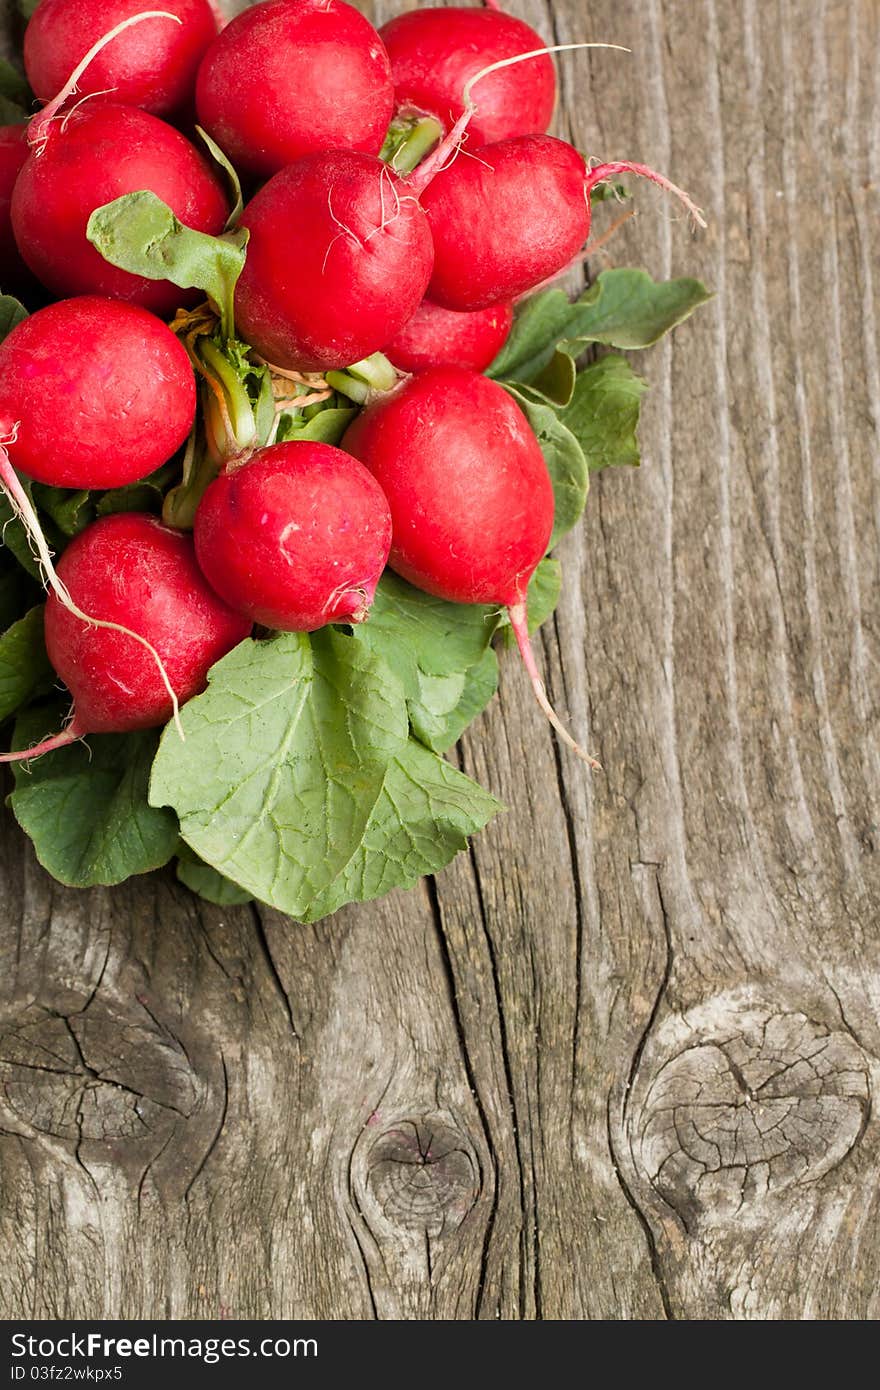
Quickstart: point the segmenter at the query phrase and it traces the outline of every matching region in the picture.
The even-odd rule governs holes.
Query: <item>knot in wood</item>
[[[456,1230],[478,1199],[481,1183],[477,1159],[465,1136],[440,1119],[426,1118],[401,1120],[375,1138],[364,1156],[364,1179],[367,1192],[381,1213],[383,1220],[399,1230],[417,1231],[433,1237]]]
[[[654,1073],[640,1109],[638,1151],[640,1164],[658,1193],[686,1221],[709,1211],[715,1217],[736,1214],[746,1203],[797,1184],[815,1183],[842,1162],[858,1143],[868,1118],[870,1099],[867,1058],[849,1034],[829,1028],[799,1013],[736,1007],[729,1012],[720,999],[721,1009],[695,1011],[690,1017],[689,1030],[702,1012],[702,1026],[689,1044],[672,1054]]]
[[[6,1021],[0,1029],[0,1085],[8,1112],[34,1132],[79,1145],[112,1146],[115,1153],[166,1133],[198,1108],[199,1086],[180,1047],[149,1020],[145,1023],[96,1004],[92,1012],[67,1016],[34,1007]]]

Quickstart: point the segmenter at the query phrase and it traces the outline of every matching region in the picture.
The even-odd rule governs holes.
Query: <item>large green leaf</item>
[[[600,343],[622,350],[637,350],[649,347],[691,315],[698,307],[713,297],[706,286],[696,279],[686,277],[657,283],[644,269],[623,268],[602,272],[596,281],[575,304],[566,338],[576,340],[577,351],[585,343]]]
[[[430,675],[418,670],[418,693],[407,701],[413,733],[418,740],[436,753],[443,753],[453,747],[468,726],[487,705],[495,693],[498,682],[498,664],[495,652],[490,646],[479,661],[465,670],[445,675]]]
[[[84,490],[74,491],[67,489],[35,483],[31,485],[31,496],[39,511],[52,520],[64,538],[68,539],[79,533],[94,517],[94,510],[91,501],[91,494]]]
[[[146,800],[149,775],[158,740],[158,732],[150,730],[122,735],[97,735],[89,737],[87,746],[79,743],[13,767],[16,787],[8,800],[18,821],[33,841],[39,862],[60,882],[76,887],[114,884],[163,865],[173,856],[179,839],[176,818],[170,810],[151,807]],[[18,719],[14,733],[14,748],[27,748],[62,727],[65,706],[54,700],[51,705],[29,710]]]
[[[27,117],[28,109],[33,99],[33,95],[26,79],[8,60],[0,58],[0,94],[18,107],[23,117]]]
[[[0,536],[2,543],[23,569],[30,577],[41,582],[41,572],[24,527],[4,492],[0,492]],[[26,489],[30,486],[22,479]]]
[[[182,838],[213,868],[262,900],[294,916],[303,916],[356,852],[380,794],[389,761],[405,747],[408,732],[403,689],[391,671],[364,644],[330,628],[311,636],[282,633],[263,643],[247,639],[212,668],[207,691],[187,704],[182,713],[186,742],[170,725],[163,735],[149,790],[153,805],[172,805],[180,816]]]
[[[380,582],[368,620],[357,630],[357,639],[366,642],[394,670],[403,685],[413,733],[430,748],[440,753],[453,745],[467,724],[493,696],[497,683],[497,664],[486,652],[499,623],[498,610],[486,606],[451,603],[418,590],[388,570]]]
[[[640,460],[637,436],[641,397],[648,388],[647,383],[633,372],[626,359],[617,355],[608,355],[579,372],[571,404],[558,417],[578,441],[590,473],[614,465],[637,465]]]
[[[224,336],[231,337],[234,330],[233,303],[235,285],[243,267],[248,231],[243,228],[215,237],[184,226],[165,203],[150,191],[128,193],[91,213],[87,227],[87,238],[108,262],[127,271],[155,280],[169,280],[180,288],[198,288],[208,294],[220,312]]]
[[[1,294],[0,299],[0,342],[19,324],[28,317],[28,312],[15,296]]]
[[[355,408],[332,406],[319,410],[308,419],[286,412],[281,415],[275,442],[304,441],[325,443],[334,446],[339,445],[349,425],[357,413]]]
[[[554,523],[550,541],[551,547],[579,521],[585,506],[589,483],[589,472],[586,459],[578,439],[568,426],[565,415],[560,417],[551,406],[533,399],[509,383],[503,384],[524,411],[537,437],[546,461],[554,492]]]
[[[54,673],[46,655],[43,631],[43,606],[37,606],[8,628],[0,638],[0,722],[7,719],[32,698],[36,691],[54,678]]]
[[[558,348],[567,356],[577,356],[589,343],[600,343],[622,349],[640,349],[650,346],[713,296],[701,282],[690,278],[656,282],[642,269],[619,269],[602,272],[595,283],[573,304],[560,289],[549,289],[525,301],[507,342],[487,371],[491,377],[533,384],[550,366]],[[560,387],[558,376],[569,369],[557,361],[551,397],[557,400]]]
[[[332,913],[347,902],[372,900],[397,887],[411,888],[423,875],[436,873],[467,845],[467,837],[479,831],[502,808],[493,796],[412,739],[389,763],[381,790],[358,847],[325,890],[315,897],[302,920],[313,921]]]
[[[198,896],[215,905],[222,906],[241,905],[252,901],[252,895],[224,877],[198,857],[185,843],[181,843],[176,868],[176,876],[182,883]]]

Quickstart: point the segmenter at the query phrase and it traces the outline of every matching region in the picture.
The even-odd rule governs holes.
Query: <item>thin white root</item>
[[[165,11],[151,10],[130,17],[116,25],[96,42],[76,67],[63,88],[30,122],[28,129],[28,142],[38,155],[42,153],[48,139],[49,125],[69,97],[76,93],[78,82],[94,59],[106,45],[127,29],[147,19],[168,19],[181,25],[183,21],[177,16]]]
[[[172,704],[173,720],[182,741],[185,737],[180,717],[178,698],[171,684],[162,659],[153,645],[141,635],[115,622],[99,619],[84,612],[73,600],[67,588],[56,572],[51,553],[39,520],[31,502],[17,475],[7,452],[7,446],[16,443],[20,423],[15,423],[10,434],[0,440],[0,483],[36,552],[47,585],[65,608],[86,625],[117,632],[137,641],[153,658]]]
[[[533,50],[492,63],[472,76],[464,86],[462,97],[465,109],[462,115],[435,149],[408,177],[407,181],[418,193],[422,192],[436,175],[446,168],[459,149],[471,119],[478,108],[472,94],[474,86],[489,74],[518,63],[558,52],[597,48],[628,52],[632,51],[620,45],[600,43],[577,43],[548,46]]]
[[[679,199],[700,227],[706,230],[707,224],[702,212],[685,191],[673,183],[664,175],[658,173],[645,165],[628,161],[613,161],[600,164],[588,170],[585,186],[586,199],[596,185],[620,174],[633,174],[647,179]]]
[[[533,58],[545,56],[546,54],[587,49],[608,49],[627,53],[631,53],[630,49],[624,46],[606,43],[587,43],[583,42],[548,46],[533,50],[497,61],[483,69],[469,79],[463,90],[463,100],[466,107],[476,107],[471,94],[474,85],[491,73]]]
[[[529,637],[526,604],[524,600],[509,606],[508,611],[512,627],[523,662],[530,679],[537,703],[564,744],[572,750],[579,759],[587,764],[592,770],[601,771],[601,764],[581,747],[563,724],[550,703],[534,657]]]

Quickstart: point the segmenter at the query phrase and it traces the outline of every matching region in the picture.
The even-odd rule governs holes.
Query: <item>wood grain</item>
[[[211,910],[161,873],[116,890],[75,893],[49,881],[7,815],[2,846],[0,1174],[4,1316],[443,1318],[862,1318],[878,1316],[880,1001],[877,725],[880,369],[877,344],[880,13],[872,0],[590,0],[509,0],[548,39],[622,42],[633,54],[564,54],[559,129],[592,155],[636,158],[668,171],[706,208],[710,231],[694,237],[675,209],[645,185],[635,190],[638,214],[604,251],[601,262],[704,276],[717,295],[697,319],[639,361],[654,386],[644,408],[642,469],[600,475],[582,529],[562,544],[565,596],[539,647],[553,697],[607,769],[593,778],[560,751],[531,702],[515,660],[504,659],[500,696],[463,741],[458,757],[510,809],[438,880],[307,928],[260,909]]]

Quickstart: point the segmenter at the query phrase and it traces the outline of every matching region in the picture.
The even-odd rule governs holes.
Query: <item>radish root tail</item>
[[[574,43],[543,47],[494,62],[473,75],[465,85],[462,95],[465,110],[437,147],[407,178],[407,183],[421,194],[435,176],[444,169],[459,150],[471,119],[478,108],[473,96],[473,87],[489,74],[525,61],[555,53],[585,49],[611,49],[627,53],[632,51],[620,45],[601,43]]]
[[[182,25],[182,19],[168,12],[157,10],[150,10],[129,17],[115,26],[97,41],[78,64],[59,93],[46,104],[31,120],[28,127],[28,143],[37,154],[42,153],[48,139],[50,124],[66,101],[77,91],[77,84],[93,60],[110,42],[127,29],[147,19],[167,19]]]
[[[601,771],[601,764],[581,747],[562,723],[549,701],[544,684],[537,667],[529,636],[526,604],[524,600],[508,606],[510,621],[523,662],[530,680],[537,703],[565,745],[593,770]]]
[[[96,618],[86,613],[75,604],[67,588],[56,572],[50,551],[37,514],[9,458],[6,447],[16,442],[19,426],[17,422],[10,434],[0,440],[0,484],[35,550],[47,587],[51,588],[61,604],[86,625],[117,632],[138,642],[153,658],[171,702],[174,722],[181,739],[185,737],[180,718],[178,698],[171,684],[163,661],[155,647],[143,636],[115,622]]]
[[[678,198],[699,226],[706,230],[707,224],[701,209],[697,207],[688,194],[664,176],[644,165],[625,161],[600,164],[588,170],[585,186],[587,198],[596,185],[622,174],[630,173],[647,179]]]
[[[30,748],[12,752],[0,754],[0,763],[26,762],[60,748],[68,746],[80,740],[84,735],[85,731],[78,728],[75,715],[67,728],[61,732],[45,739]]]

